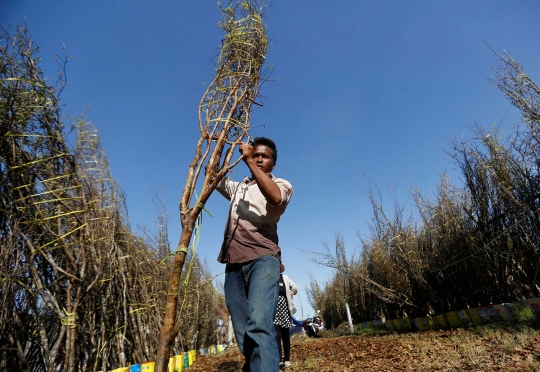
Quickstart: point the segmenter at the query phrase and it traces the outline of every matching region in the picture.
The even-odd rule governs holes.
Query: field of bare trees
[[[0,289],[0,370],[43,371],[71,371],[106,370],[154,358],[161,324],[171,263],[169,259],[170,249],[167,234],[167,218],[160,202],[156,200],[157,233],[136,235],[130,229],[123,193],[110,174],[107,158],[100,144],[100,132],[83,118],[67,119],[62,115],[59,98],[65,86],[64,71],[60,71],[56,87],[47,82],[39,65],[38,49],[25,26],[3,28],[0,37]],[[222,342],[222,329],[218,327],[218,318],[227,323],[222,295],[213,285],[209,269],[190,251],[187,257],[188,264],[181,277],[179,312],[182,318],[182,328],[175,339],[173,349],[175,353]],[[74,149],[68,144],[66,128],[70,123],[74,129],[77,140]],[[60,65],[65,67],[68,57],[57,57]]]
[[[433,197],[426,197],[416,190],[411,190],[417,212],[414,217],[405,216],[405,208],[395,199],[392,215],[384,209],[376,186],[372,186],[369,193],[373,210],[369,236],[360,236],[361,248],[351,259],[347,257],[343,237],[336,234],[335,251],[327,245],[327,253],[320,263],[336,269],[333,279],[323,289],[313,280],[311,286],[311,301],[314,308],[320,309],[328,327],[334,327],[347,321],[345,303],[349,304],[354,321],[359,322],[382,318],[393,319],[408,316],[422,316],[493,303],[511,302],[528,297],[539,297],[540,290],[540,89],[525,73],[520,65],[504,52],[496,55],[499,64],[492,72],[490,79],[521,113],[522,119],[514,132],[504,141],[496,126],[489,132],[477,125],[474,131],[475,139],[455,141],[451,155],[461,174],[463,187],[453,186],[446,176],[442,177],[436,193]]]
[[[165,309],[169,295],[169,328],[165,328],[162,360],[166,360],[169,344],[174,354],[222,342],[228,316],[220,290],[214,286],[209,268],[195,256],[196,244],[188,247],[205,199],[192,200],[196,178],[204,173],[206,199],[218,180],[233,166],[234,145],[248,136],[250,108],[257,97],[261,76],[252,72],[252,67],[237,62],[239,48],[224,48],[222,67],[247,68],[249,81],[218,75],[201,102],[199,110],[202,135],[190,171],[181,207],[182,221],[186,231],[175,252],[178,265],[173,265],[167,232],[167,215],[156,197],[156,234],[148,230],[138,235],[131,231],[122,190],[111,177],[108,161],[101,144],[99,131],[83,118],[67,118],[62,115],[60,96],[64,89],[67,54],[57,57],[60,69],[56,86],[46,80],[40,67],[39,51],[25,26],[13,26],[0,31],[0,370],[49,371],[107,370],[155,358],[166,316]],[[473,140],[455,141],[451,152],[464,184],[456,187],[443,175],[435,195],[429,198],[416,190],[411,191],[417,212],[409,217],[396,198],[391,215],[384,207],[375,184],[368,190],[373,208],[369,236],[361,236],[361,250],[351,258],[347,255],[342,235],[336,234],[335,249],[329,247],[321,263],[336,269],[333,279],[323,288],[313,281],[309,292],[313,308],[320,309],[326,325],[332,329],[347,321],[345,304],[349,304],[354,322],[444,313],[451,310],[540,296],[540,89],[508,54],[501,53],[490,80],[522,114],[522,120],[509,137],[503,138],[496,126],[490,131],[476,126]],[[268,42],[259,17],[248,21],[261,27],[260,43],[253,66],[260,70]],[[252,45],[238,37],[247,33],[233,30],[229,45]],[[73,135],[77,142],[72,147],[66,138]]]

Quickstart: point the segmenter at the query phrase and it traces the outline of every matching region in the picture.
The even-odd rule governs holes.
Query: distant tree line
[[[461,173],[463,187],[452,186],[446,175],[442,176],[434,197],[424,197],[417,189],[411,191],[417,213],[405,216],[405,208],[399,204],[394,192],[394,208],[391,216],[385,213],[377,186],[370,185],[369,195],[373,209],[368,236],[360,236],[361,248],[352,258],[347,258],[343,236],[336,233],[335,251],[326,245],[326,256],[319,262],[335,269],[334,276],[323,288],[313,279],[309,293],[312,306],[320,310],[328,326],[333,327],[347,321],[345,303],[349,304],[354,322],[383,318],[392,319],[408,316],[422,316],[493,303],[511,302],[522,298],[539,296],[540,292],[540,89],[525,73],[521,66],[506,52],[496,54],[500,65],[494,69],[490,79],[521,113],[522,119],[511,136],[503,141],[497,128],[486,130],[476,125],[474,130],[475,138],[469,141],[454,141],[451,155]]]
[[[40,67],[39,49],[24,26],[1,28],[0,40],[0,371],[88,371],[107,370],[153,359],[156,351],[167,292],[167,283],[171,265],[166,216],[161,204],[157,203],[158,232],[136,236],[130,229],[123,192],[111,176],[107,158],[101,146],[99,130],[82,118],[73,120],[77,140],[75,148],[69,147],[59,97],[65,86],[65,67],[67,56],[57,57],[60,67],[58,82],[53,86],[46,80]],[[179,291],[181,326],[173,344],[174,354],[221,342],[223,335],[217,319],[227,324],[228,316],[221,293],[213,285],[209,268],[190,252],[187,257],[190,266],[183,272]]]

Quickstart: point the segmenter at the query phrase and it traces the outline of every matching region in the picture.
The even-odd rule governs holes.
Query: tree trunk
[[[168,364],[173,341],[177,333],[175,329],[177,311],[180,280],[183,267],[186,255],[185,251],[179,250],[176,254],[173,264],[171,276],[169,282],[165,312],[164,323],[161,329],[157,351],[155,365],[155,372],[166,372]],[[183,228],[178,248],[188,247],[191,239],[196,218],[191,218]]]

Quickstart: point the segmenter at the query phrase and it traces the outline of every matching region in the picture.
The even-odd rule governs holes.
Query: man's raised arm
[[[268,202],[273,205],[279,205],[282,201],[282,195],[279,186],[274,182],[269,174],[275,165],[272,155],[271,149],[263,145],[258,145],[255,148],[244,142],[239,145],[239,150],[242,155],[243,160],[250,170],[253,178],[256,182],[261,192]]]

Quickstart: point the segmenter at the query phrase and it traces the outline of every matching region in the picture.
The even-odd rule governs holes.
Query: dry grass
[[[286,370],[291,372],[320,371],[540,371],[540,328],[530,325],[497,324],[471,328],[411,333],[393,333],[385,332],[339,337],[334,336],[315,339],[302,336],[292,338],[291,357],[292,366]],[[243,363],[243,358],[238,351],[234,349],[220,355],[209,357],[201,357],[189,370],[193,372],[200,371],[239,371]]]

